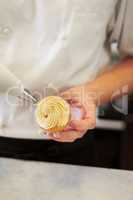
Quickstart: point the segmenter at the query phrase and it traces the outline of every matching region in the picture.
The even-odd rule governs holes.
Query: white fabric
[[[113,14],[114,8],[117,0],[47,0],[0,0],[0,72],[5,68],[6,72],[0,73],[0,79],[1,91],[9,86],[15,86],[18,80],[22,81],[23,85],[33,91],[39,91],[50,85],[56,89],[59,89],[83,83],[94,79],[99,73],[109,62],[109,55],[104,47],[104,43],[106,38],[106,32],[107,26]],[[39,137],[36,133],[38,128],[35,124],[34,117],[34,109],[30,112],[26,109],[22,109],[22,113],[17,107],[11,111],[7,114],[13,116],[12,112],[18,113],[14,119],[12,116],[12,123],[5,128],[7,130],[5,134],[2,128],[0,135],[1,134],[12,137],[24,137],[33,138]],[[9,105],[1,108],[7,108],[12,106]]]

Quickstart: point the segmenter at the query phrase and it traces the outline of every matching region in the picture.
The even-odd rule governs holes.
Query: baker
[[[75,120],[71,121],[72,130],[66,130],[60,133],[47,133],[47,138],[60,142],[72,142],[79,138],[83,137],[87,130],[95,128],[96,122],[96,108],[100,105],[109,102],[115,92],[120,90],[119,95],[114,95],[115,97],[122,96],[122,89],[125,85],[128,86],[127,93],[130,93],[133,89],[133,58],[126,56],[114,65],[112,62],[111,51],[107,48],[106,43],[109,31],[108,30],[116,11],[117,0],[54,0],[18,0],[9,1],[7,0],[0,0],[0,88],[1,92],[0,101],[0,136],[13,138],[42,139],[46,138],[38,133],[39,128],[34,117],[35,105],[31,103],[27,105],[17,102],[16,98],[13,94],[22,87],[27,88],[35,95],[38,95],[40,98],[58,93],[65,99],[84,109],[85,115],[83,119],[79,121]],[[112,46],[114,49],[115,43]]]

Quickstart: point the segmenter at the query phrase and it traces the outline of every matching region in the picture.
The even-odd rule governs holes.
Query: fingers
[[[88,97],[87,100],[85,95],[82,96],[81,92],[80,94],[80,98],[82,99],[76,99],[78,95],[76,95],[75,88],[71,88],[73,89],[70,89],[61,94],[63,98],[64,98],[70,101],[74,99],[75,102],[72,102],[73,105],[82,109],[83,114],[84,113],[83,117],[84,115],[83,119],[77,120],[72,120],[69,125],[70,125],[71,129],[74,130],[81,132],[85,131],[86,130],[95,128],[96,122],[96,107],[92,100],[91,101],[91,97]]]
[[[82,90],[80,89],[76,89],[76,87],[73,88],[69,89],[68,90],[61,93],[60,96],[66,100],[71,103],[74,103],[81,102],[82,99],[79,98],[82,98]]]
[[[89,129],[90,130],[95,128],[96,124],[96,121],[95,123],[96,120],[92,120],[91,118],[87,118],[83,120],[78,121],[80,120],[75,120],[71,121],[71,126],[74,130],[79,131],[84,131]]]
[[[80,132],[83,131],[90,129],[94,129],[96,125],[96,107],[93,105],[89,107],[86,106],[85,109],[85,113],[83,119],[77,120],[75,120],[75,119],[71,121],[69,125],[73,130],[80,131]]]
[[[78,90],[75,86],[75,88],[72,88],[62,93],[61,94],[60,96],[66,100],[73,106],[81,108],[85,113],[86,117],[89,117],[92,112],[93,114],[96,110],[96,106],[93,101],[91,97],[92,96],[87,95],[87,93],[85,93],[85,91],[84,87],[82,87],[79,89]]]
[[[68,89],[70,90],[65,91],[60,94],[60,96],[66,100],[71,100],[72,96],[73,92],[72,94],[72,89]]]
[[[80,138],[83,137],[84,133],[85,135],[85,132],[81,132],[71,131],[67,131],[59,133],[54,133],[50,134],[52,133],[49,134],[49,138],[55,141],[62,142],[74,142],[75,140]]]

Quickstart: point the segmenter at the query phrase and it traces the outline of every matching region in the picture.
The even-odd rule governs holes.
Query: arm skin
[[[88,91],[92,91],[94,94],[98,94],[95,96],[96,104],[99,105],[109,102],[112,99],[113,95],[115,99],[121,96],[126,93],[130,94],[131,93],[133,92],[133,59],[127,59],[122,62],[118,64],[111,70],[105,73],[95,80],[88,84],[87,85]],[[124,88],[127,88],[125,91]]]
[[[61,95],[66,100],[75,102],[74,104],[78,106],[78,105],[82,107],[85,112],[85,115],[83,119],[78,121],[76,120],[71,121],[70,125],[73,129],[67,129],[60,133],[48,133],[48,136],[53,140],[60,142],[73,142],[77,139],[83,137],[87,130],[95,128],[96,124],[96,107],[111,101],[113,96],[113,99],[117,98],[125,94],[125,93],[128,94],[133,92],[133,59],[127,59],[118,64],[112,69],[110,71],[106,72],[90,83],[88,83],[74,87],[71,88],[63,92]],[[126,89],[123,93],[123,88],[127,88]]]

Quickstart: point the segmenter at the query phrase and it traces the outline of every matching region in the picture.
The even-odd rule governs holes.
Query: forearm
[[[124,61],[116,66],[116,67],[100,76],[100,77],[88,84],[87,87],[88,91],[91,92],[95,99],[96,103],[96,104],[100,105],[108,102],[112,100],[112,98],[114,99],[119,97],[126,93],[130,93],[133,92],[133,59],[128,59]]]

